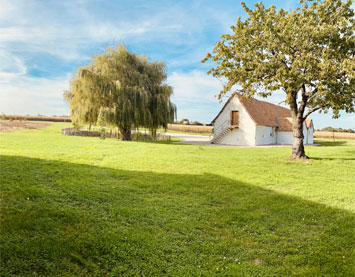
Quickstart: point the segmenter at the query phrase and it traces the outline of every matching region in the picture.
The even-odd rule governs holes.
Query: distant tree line
[[[334,128],[329,126],[322,129],[317,130],[320,131],[335,132],[342,132],[351,133],[355,133],[355,129],[350,129],[352,128],[347,129],[339,128]]]
[[[184,119],[177,121],[174,122],[174,124],[192,125],[201,126],[211,126],[211,124],[202,123],[198,121],[192,121],[191,123],[189,119],[184,118]]]

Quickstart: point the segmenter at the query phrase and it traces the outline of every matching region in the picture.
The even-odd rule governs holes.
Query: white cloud
[[[93,3],[74,1],[59,1],[47,5],[42,1],[26,1],[16,0],[10,1],[2,0],[0,11],[0,48],[6,48],[10,44],[16,50],[49,53],[66,60],[88,59],[88,55],[83,56],[80,52],[81,47],[91,46],[97,43],[108,45],[116,41],[126,41],[139,43],[156,40],[175,45],[198,45],[205,28],[211,24],[216,25],[217,21],[221,26],[230,25],[235,19],[222,10],[217,11],[207,5],[200,3],[192,3],[190,10],[183,5],[163,2],[158,5],[143,3],[138,4],[133,2],[129,5],[123,3],[119,5],[113,5],[117,10],[117,18],[107,17],[102,14],[102,10],[95,11],[95,7],[101,5]],[[204,15],[208,13],[208,18]]]
[[[9,80],[16,76],[26,74],[26,68],[22,60],[15,56],[2,50],[0,50],[0,82],[4,82]]]
[[[211,76],[208,75],[204,72],[195,70],[190,72],[185,73],[173,72],[168,78],[168,83],[174,88],[174,93],[172,100],[177,106],[178,119],[187,118],[191,120],[197,120],[208,124],[215,116],[223,104],[218,103],[218,99],[214,96],[218,94],[222,87],[221,82]]]
[[[24,51],[24,43],[26,46],[26,51],[51,53],[50,54],[66,60],[76,60],[84,55],[78,53],[80,52],[80,47],[94,45],[98,43],[108,45],[116,41],[145,41],[158,38],[168,40],[174,38],[176,42],[179,35],[189,32],[181,22],[182,11],[167,10],[163,10],[157,13],[150,13],[140,14],[133,20],[125,14],[124,10],[118,10],[125,15],[120,19],[111,18],[108,20],[99,13],[93,13],[88,4],[69,1],[65,1],[61,4],[55,3],[59,7],[42,5],[41,1],[30,4],[19,0],[15,6],[5,1],[7,9],[1,8],[0,14],[7,15],[0,19],[0,48],[6,49],[9,43],[18,50]],[[41,10],[41,17],[37,12]],[[180,13],[180,17],[176,15]],[[185,15],[185,23],[187,19]]]
[[[217,95],[222,88],[221,82],[214,78],[201,71],[195,70],[187,73],[183,73],[173,72],[168,78],[168,82],[174,89],[174,98],[176,101],[187,102],[210,103],[215,103],[219,101],[213,96]]]
[[[69,76],[55,79],[22,77],[14,77],[11,82],[3,83],[0,82],[0,113],[11,114],[17,114],[22,115],[26,114],[35,115],[39,114],[48,115],[68,115],[69,111],[68,106],[64,103],[63,92],[69,88]]]
[[[15,6],[9,1],[3,0],[1,3],[0,14],[0,18],[4,19],[10,16],[15,9]]]

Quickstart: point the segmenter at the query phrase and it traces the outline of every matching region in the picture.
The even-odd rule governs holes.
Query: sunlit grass
[[[66,123],[54,123],[50,128],[36,130],[26,130],[0,134],[1,226],[1,275],[31,276],[35,274],[45,276],[81,275],[110,276],[134,275],[207,276],[223,275],[232,276],[352,276],[354,271],[354,230],[355,144],[318,140],[321,146],[306,146],[306,152],[312,159],[308,162],[294,162],[289,160],[290,147],[264,148],[240,148],[168,144],[145,142],[124,142],[114,139],[62,136],[59,129],[71,126]]]

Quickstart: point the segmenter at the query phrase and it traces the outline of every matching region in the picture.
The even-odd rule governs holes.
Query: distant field
[[[52,123],[48,128],[0,133],[1,224],[0,251],[1,255],[0,276],[233,276],[352,276],[355,271],[355,214],[355,145],[344,141],[318,140],[319,146],[306,146],[307,153],[312,159],[308,162],[294,162],[289,160],[290,147],[264,148],[234,148],[150,142],[123,142],[116,139],[101,140],[97,138],[61,136],[60,129],[70,127],[70,123]]]
[[[315,131],[314,133],[314,137],[317,138],[330,138],[347,139],[354,139],[355,141],[355,133],[337,132],[331,132],[319,131]]]
[[[176,131],[180,132],[193,134],[197,133],[201,133],[209,135],[212,135],[213,131],[213,127],[211,126],[188,125],[179,124],[168,124],[168,129],[172,131]],[[39,121],[60,122],[71,122],[71,121],[70,117],[61,117],[39,116],[33,116],[11,115],[3,115],[2,114],[1,119],[6,120],[18,120]]]
[[[71,122],[71,121],[70,117],[62,117],[38,116],[31,116],[13,115],[3,115],[2,114],[1,119],[6,120],[19,120],[38,121],[42,121],[59,122]]]
[[[193,125],[175,124],[168,124],[168,129],[170,130],[186,132],[191,133],[206,133],[210,134],[213,133],[213,126],[205,126]]]

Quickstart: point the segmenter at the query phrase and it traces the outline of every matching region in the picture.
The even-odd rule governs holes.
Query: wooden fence
[[[116,131],[104,132],[104,133],[99,131],[91,130],[77,130],[73,128],[66,128],[61,131],[62,135],[77,136],[97,137],[108,138],[121,138],[121,137],[120,133]],[[138,140],[151,141],[153,140],[152,136],[148,133],[143,132],[139,132],[133,131],[132,134],[132,140]],[[161,141],[170,141],[171,137],[168,135],[158,133],[156,139],[154,140]]]
[[[77,130],[73,128],[66,128],[61,130],[62,135],[77,136],[97,137],[105,136],[103,137],[107,138],[119,138],[119,133],[115,132],[105,132],[103,135],[101,132],[97,131],[79,130]]]
[[[355,139],[355,133],[337,132],[333,132],[319,131],[315,131],[314,134],[314,138],[329,138],[346,139]]]

